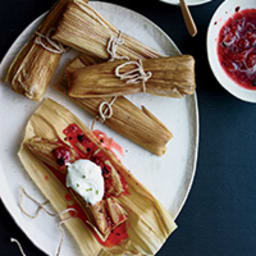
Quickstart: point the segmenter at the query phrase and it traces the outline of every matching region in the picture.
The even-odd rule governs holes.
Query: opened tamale
[[[103,200],[95,205],[89,205],[85,203],[83,199],[75,192],[71,189],[69,189],[71,195],[74,199],[82,208],[87,217],[88,221],[94,225],[95,229],[100,236],[102,240],[106,240],[111,232],[115,227],[123,222],[127,220],[125,211],[118,203],[118,201],[110,196],[107,200]],[[65,167],[63,169],[63,162],[60,158],[56,159],[56,150],[60,149],[65,150],[69,153],[70,158],[69,159],[70,163],[74,162],[78,157],[74,149],[66,145],[63,149],[63,144],[57,140],[51,140],[46,138],[34,137],[26,141],[24,145],[39,159],[48,166],[49,166],[59,171],[61,175],[66,175],[67,171]],[[109,161],[107,161],[103,164],[109,168],[111,168],[111,172],[109,172],[108,179],[113,179],[112,185],[110,189],[108,189],[108,194],[115,196],[119,196],[124,192],[122,185],[119,175],[115,168],[111,165]],[[116,216],[113,219],[111,227],[107,218],[107,209],[111,209],[111,216]],[[81,149],[83,149],[83,145],[78,141],[74,144]],[[112,208],[106,207],[111,204]]]
[[[68,46],[76,49],[82,52],[94,55],[106,60],[111,57],[115,59],[118,55],[120,57],[125,56],[134,59],[154,58],[160,56],[160,54],[141,43],[137,40],[121,32],[106,20],[88,4],[85,3],[81,0],[72,0],[69,4],[57,28],[57,30],[53,38]],[[111,42],[116,42],[118,46],[115,53],[112,50]]]
[[[159,156],[164,154],[166,150],[166,145],[172,137],[171,133],[162,122],[157,119],[151,112],[147,110],[144,106],[140,109],[125,97],[119,95],[112,106],[113,110],[113,114],[111,118],[104,121],[104,123],[109,127],[123,136],[129,139],[147,150]],[[94,117],[99,116],[99,107],[102,102],[110,102],[112,98],[111,97],[95,98],[89,98],[83,99],[70,97],[75,103],[79,105]],[[69,64],[66,71],[68,77],[73,72],[86,66],[101,62],[102,60],[86,55],[81,55]],[[62,80],[58,85],[58,89],[67,94],[67,80]]]
[[[111,198],[107,200],[107,207],[110,207],[109,215],[113,221],[124,213],[127,218],[125,225],[128,236],[119,244],[111,247],[98,239],[88,223],[80,216],[75,216],[65,223],[66,227],[71,233],[80,248],[83,255],[105,256],[110,255],[155,255],[171,233],[175,230],[176,226],[171,216],[164,208],[161,203],[157,201],[145,187],[139,183],[114,155],[112,152],[103,147],[92,132],[75,116],[65,108],[52,100],[46,99],[43,103],[30,118],[26,127],[24,139],[18,155],[27,172],[46,198],[57,212],[61,212],[67,208],[67,203],[71,208],[74,203],[73,199],[67,202],[66,197],[68,190],[58,178],[50,167],[43,162],[43,159],[29,149],[28,145],[35,137],[37,144],[41,137],[44,144],[48,140],[52,142],[60,142],[64,145],[70,145],[72,139],[65,140],[67,135],[64,132],[69,125],[80,127],[79,134],[83,133],[87,140],[90,140],[95,147],[101,150],[103,156],[107,157],[113,167],[120,173],[127,185],[127,193],[115,199]],[[41,146],[35,148],[40,151]],[[121,231],[118,236],[122,235]],[[48,179],[44,179],[47,175]]]
[[[155,95],[173,97],[181,97],[193,94],[195,90],[195,62],[193,57],[188,55],[182,55],[180,56],[159,58],[144,60],[140,62],[136,61],[118,61],[103,63],[86,67],[69,74],[69,86],[70,90],[69,95],[76,98],[85,98],[109,96],[118,96],[122,95],[135,94],[143,91]],[[143,81],[143,76],[147,78],[146,81]],[[148,79],[146,75],[150,75]]]
[[[43,97],[52,78],[58,65],[61,56],[65,49],[58,43],[54,42],[50,38],[52,33],[55,29],[55,27],[69,0],[59,0],[52,9],[30,38],[29,40],[19,52],[12,62],[6,75],[5,81],[10,84],[12,89],[18,93],[22,94],[31,99],[39,102]],[[41,47],[43,43],[45,47]]]

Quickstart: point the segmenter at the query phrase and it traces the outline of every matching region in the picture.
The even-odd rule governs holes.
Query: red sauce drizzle
[[[59,170],[57,170],[54,168],[48,165],[47,166],[51,171],[58,179],[65,187],[66,185],[66,175]]]
[[[64,129],[63,133],[67,136],[66,140],[70,143],[75,150],[77,154],[78,154],[77,159],[89,159],[93,152],[97,150],[97,145],[94,144],[84,133],[76,124],[71,124],[65,129]],[[82,145],[85,150],[83,152],[77,145],[78,143]]]
[[[70,194],[68,192],[65,196],[65,199],[68,201],[72,201],[72,198]]]
[[[119,244],[125,240],[127,240],[129,237],[127,231],[126,223],[124,222],[121,224],[113,230],[106,241],[104,242],[94,233],[95,234],[97,239],[99,243],[106,247],[110,248],[118,244]]]
[[[96,137],[102,144],[103,147],[112,151],[114,154],[113,149],[117,151],[121,156],[124,156],[124,153],[122,147],[111,138],[109,137],[103,132],[99,130],[94,130],[93,133]]]
[[[80,128],[75,124],[70,124],[63,132],[66,136],[65,141],[69,142],[72,146],[77,154],[76,159],[88,159],[92,161],[101,167],[103,175],[105,182],[105,192],[104,199],[112,195],[108,191],[112,184],[112,181],[110,177],[111,168],[105,164],[105,160],[110,160],[103,151],[101,151],[95,155],[94,153],[98,148],[98,146],[88,138]],[[100,239],[96,233],[86,222],[86,216],[79,204],[75,203],[66,207],[76,209],[76,213],[71,211],[70,214],[71,216],[80,218],[90,229],[93,233],[100,244],[107,247],[112,247],[118,244],[127,239],[128,239],[128,235],[125,222],[121,224],[113,230],[106,241],[104,242]],[[71,158],[70,156],[71,154],[70,150],[68,146],[63,145],[53,151],[53,152],[60,167],[59,170],[57,170],[49,166],[48,167],[64,186],[66,186],[66,176],[65,172],[61,173],[65,167],[65,164],[69,162]],[[120,150],[121,147],[110,139],[103,133],[99,131],[95,131],[95,136],[99,139],[103,138],[103,142],[106,147],[110,149],[113,145],[116,149]],[[128,189],[127,184],[124,177],[119,173],[121,181],[123,185],[124,191],[121,195],[128,194]],[[73,201],[69,193],[64,196],[67,201]],[[78,145],[78,144],[83,147],[83,151]]]
[[[45,178],[45,180],[48,180],[49,178],[50,177],[46,175]]]
[[[253,90],[256,90],[256,9],[248,9],[240,11],[236,7],[236,13],[230,18],[228,20],[222,28],[219,35],[218,48],[218,57],[221,64],[223,68],[230,78],[242,87]]]
[[[67,209],[71,209],[72,208],[76,210],[76,212],[72,211],[69,212],[72,217],[76,218],[76,217],[80,219],[86,224],[87,217],[86,216],[84,212],[80,206],[78,205],[80,204],[75,203],[71,205],[69,205],[68,204]]]

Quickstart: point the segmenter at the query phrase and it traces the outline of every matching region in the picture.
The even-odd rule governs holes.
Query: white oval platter
[[[163,157],[158,157],[146,151],[102,125],[97,124],[97,128],[102,130],[115,139],[125,150],[125,156],[122,160],[125,166],[129,168],[134,176],[146,186],[158,200],[162,202],[175,219],[178,215],[188,196],[195,173],[198,149],[198,138],[199,128],[197,100],[196,95],[187,97],[183,99],[174,99],[141,94],[129,97],[135,104],[144,105],[166,124],[175,136],[168,145],[167,152]],[[22,214],[18,207],[18,190],[21,185],[31,194],[39,200],[43,200],[42,196],[22,167],[16,155],[23,136],[24,127],[29,117],[40,104],[31,101],[13,92],[6,83],[0,82],[0,101],[1,105],[0,120],[3,120],[0,130],[2,137],[0,147],[0,196],[7,209],[17,224],[36,246],[49,255],[54,255],[60,234],[56,226],[56,220],[41,213],[37,219],[31,220]],[[116,5],[102,2],[92,2],[91,5],[121,30],[131,35],[165,55],[178,55],[179,51],[173,42],[162,30],[149,20],[138,13]],[[18,51],[33,32],[42,19],[42,15],[24,30],[11,47],[4,58],[0,66],[0,79],[2,79],[11,61]],[[49,88],[47,96],[64,105],[83,120],[88,126],[92,118],[53,88]],[[80,255],[77,247],[70,235],[66,234],[62,255],[65,256]],[[61,66],[67,61],[70,57],[64,56]],[[26,201],[26,207],[35,207]]]

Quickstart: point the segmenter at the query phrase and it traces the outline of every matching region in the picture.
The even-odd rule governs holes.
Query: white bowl
[[[210,2],[211,1],[213,0],[186,0],[186,3],[190,6],[194,6],[199,5]],[[159,0],[162,2],[174,5],[179,5],[179,0]]]
[[[256,90],[250,90],[242,87],[235,82],[226,74],[221,65],[218,58],[217,51],[218,38],[220,30],[227,20],[234,14],[237,7],[240,7],[239,11],[246,9],[256,9],[256,0],[225,0],[219,7],[216,11],[212,18],[208,29],[207,38],[207,47],[208,59],[212,70],[216,78],[221,85],[229,92],[236,97],[247,102],[256,103]]]

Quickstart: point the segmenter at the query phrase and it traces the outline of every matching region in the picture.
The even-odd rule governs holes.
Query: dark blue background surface
[[[145,15],[166,31],[172,38],[183,53],[191,54],[195,56],[197,63],[197,78],[200,115],[200,146],[198,166],[195,181],[190,195],[186,204],[177,220],[178,228],[158,254],[160,256],[174,255],[181,256],[250,256],[255,255],[256,243],[256,176],[255,147],[256,133],[255,122],[256,105],[246,103],[238,100],[226,92],[218,83],[212,74],[207,61],[206,50],[206,33],[210,19],[221,0],[217,0],[201,6],[190,8],[198,26],[199,33],[196,38],[191,38],[187,33],[178,7],[167,5],[156,1],[146,1],[143,7],[138,5],[139,1],[112,0],[108,1],[125,6]],[[26,26],[51,6],[55,0],[36,1],[32,0],[11,0],[1,1],[0,14],[0,60],[14,40]],[[44,255],[39,250],[35,248],[19,229],[6,211],[3,205],[0,205],[0,255],[19,255],[15,245],[8,242],[11,236],[19,239],[23,245],[27,256]],[[56,236],[56,242],[60,239]]]

